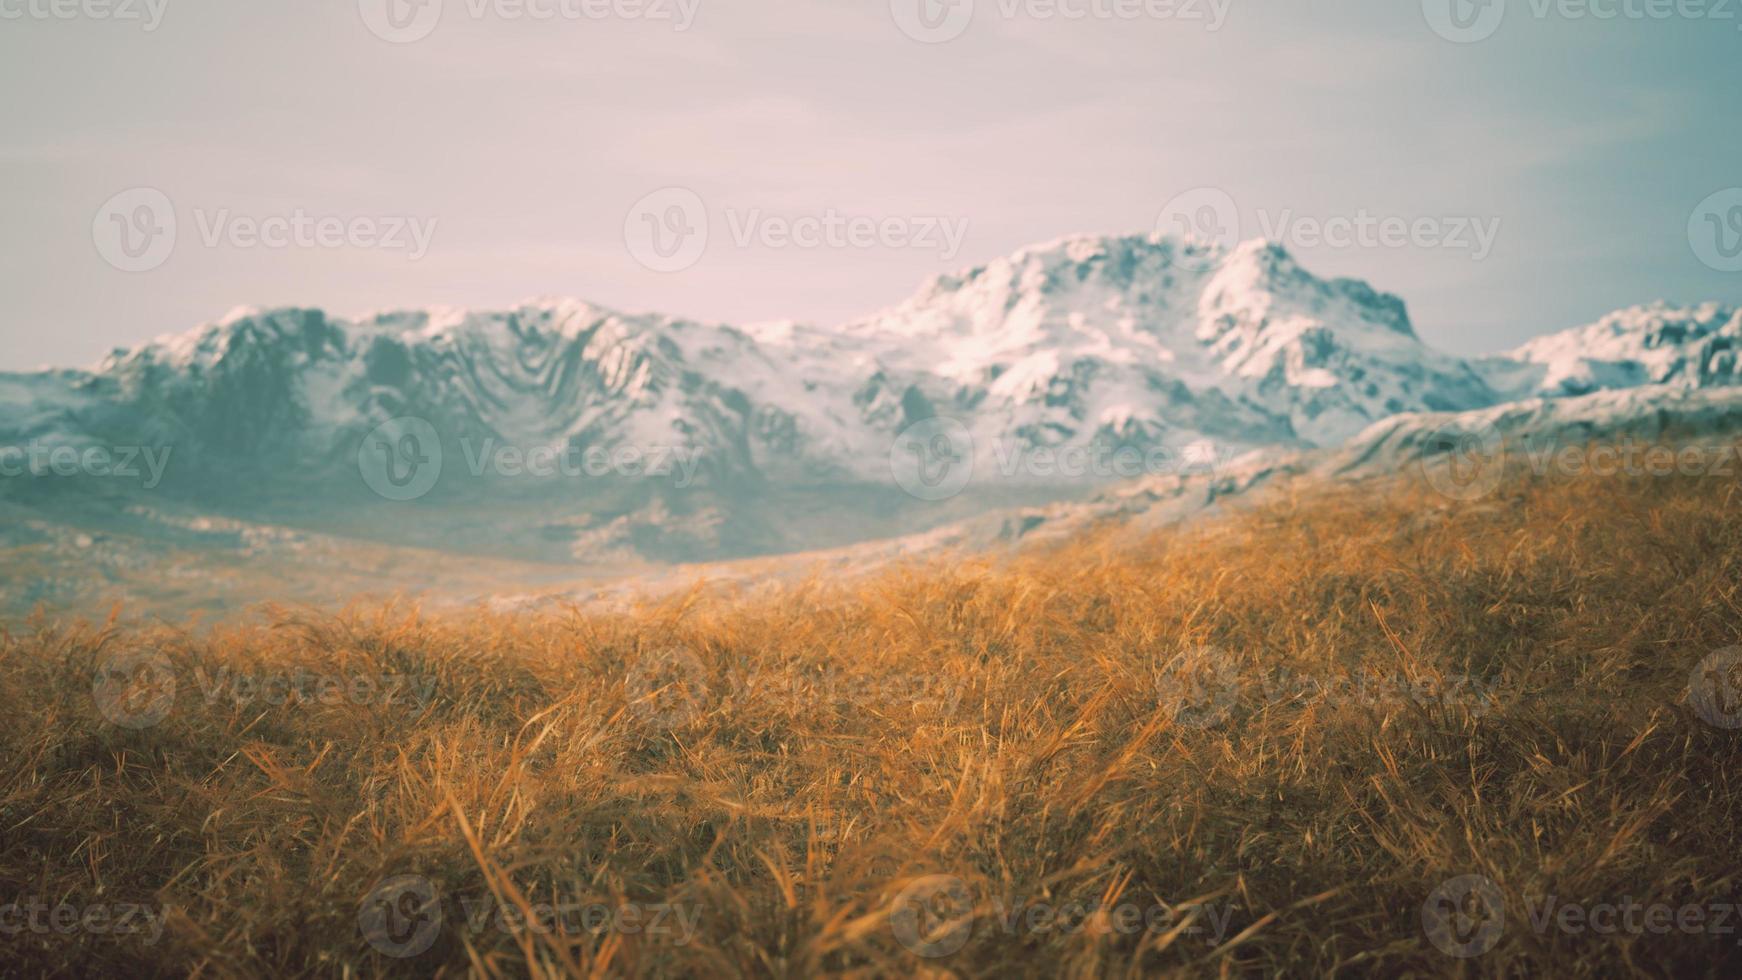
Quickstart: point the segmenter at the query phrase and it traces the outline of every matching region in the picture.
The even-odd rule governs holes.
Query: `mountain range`
[[[297,540],[299,535],[598,569],[800,551],[910,533],[999,508],[1094,497],[1129,471],[1067,471],[1035,461],[1091,451],[1154,461],[1333,449],[1398,416],[1482,411],[1532,399],[1567,400],[1618,389],[1699,390],[1742,386],[1742,311],[1717,304],[1637,306],[1494,356],[1467,358],[1432,349],[1416,336],[1403,300],[1356,280],[1317,278],[1278,245],[1257,240],[1226,248],[1156,236],[1072,236],[931,281],[901,305],[833,328],[786,322],[734,326],[614,310],[574,300],[537,300],[507,311],[415,310],[343,319],[315,309],[239,309],[215,322],[113,354],[93,369],[0,374],[0,446],[15,447],[0,484],[0,505],[14,512],[0,546],[13,551],[81,539],[174,541],[195,551]],[[914,426],[975,464],[963,493],[903,493],[902,433]],[[52,448],[150,447],[170,453],[159,483],[54,471]],[[440,475],[409,494],[383,493],[378,472],[436,458]],[[587,461],[580,469],[530,465],[537,460]]]

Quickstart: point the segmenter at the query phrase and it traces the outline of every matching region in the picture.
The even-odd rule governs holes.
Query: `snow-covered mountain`
[[[70,430],[106,438],[166,441],[202,461],[297,465],[342,461],[366,432],[390,418],[412,416],[428,420],[446,442],[494,440],[523,451],[552,446],[699,446],[740,467],[775,467],[802,456],[797,418],[808,420],[802,434],[823,454],[836,448],[829,420],[850,407],[850,393],[791,381],[793,366],[783,353],[737,330],[651,315],[630,316],[573,301],[536,302],[503,312],[412,311],[344,321],[314,309],[237,310],[216,323],[110,356],[96,371],[10,379],[7,417],[35,419],[26,435],[68,435]]]
[[[1255,242],[1179,264],[1180,243],[1160,237],[1077,237],[1039,246],[931,283],[905,304],[833,330],[786,323],[738,329],[648,314],[627,315],[576,301],[540,301],[502,312],[412,311],[346,321],[313,309],[239,310],[214,323],[114,355],[94,371],[6,377],[0,384],[7,437],[175,442],[188,462],[307,465],[344,457],[373,426],[399,415],[428,419],[446,439],[493,439],[527,450],[542,446],[675,447],[704,453],[719,473],[805,479],[888,480],[888,448],[899,429],[935,414],[963,419],[982,451],[1087,445],[1176,446],[1203,439],[1238,448],[1275,444],[1328,445],[1396,412],[1466,408],[1491,403],[1496,396],[1472,365],[1425,347],[1415,336],[1401,301],[1356,281],[1314,278],[1278,246]]]
[[[393,518],[382,516],[358,469],[367,436],[390,419],[424,419],[451,461],[425,506],[448,502],[462,521],[409,520],[407,542],[560,560],[627,554],[673,559],[789,550],[896,533],[1010,503],[1010,488],[914,515],[912,499],[892,490],[892,453],[904,428],[940,415],[960,422],[978,459],[1075,448],[1181,449],[1211,443],[1220,459],[1258,448],[1334,448],[1378,422],[1408,413],[1471,412],[1529,397],[1557,398],[1645,385],[1709,388],[1742,385],[1742,312],[1710,304],[1689,309],[1642,306],[1490,358],[1465,359],[1428,348],[1416,337],[1402,301],[1356,280],[1315,278],[1278,245],[1253,241],[1228,249],[1154,236],[1073,236],[933,280],[899,306],[834,328],[787,323],[732,326],[616,311],[573,300],[538,300],[507,311],[420,310],[344,319],[311,309],[239,310],[214,323],[114,354],[93,370],[0,375],[0,446],[167,446],[176,454],[157,500],[195,500],[200,509],[346,534],[392,538]],[[695,481],[494,480],[506,467],[479,467],[483,455],[508,448],[520,462],[538,451],[613,454],[625,448],[695,461]],[[1030,499],[1092,494],[1080,473],[1049,488],[1047,474],[1003,466],[975,467],[976,478],[1027,484]],[[58,506],[67,482],[0,480],[0,496],[34,493],[35,505]]]
[[[976,436],[1047,445],[1090,439],[1144,445],[1204,437],[1235,446],[1281,443],[1332,444],[1395,412],[1468,407],[1493,400],[1485,381],[1464,362],[1428,349],[1416,338],[1401,300],[1353,280],[1320,280],[1304,270],[1280,246],[1256,241],[1205,256],[1201,246],[1159,237],[1077,237],[1037,246],[962,273],[936,279],[905,304],[846,326],[843,331],[888,352],[885,361],[920,387],[939,408],[976,419]]]
[[[1682,309],[1659,302],[1616,311],[1589,325],[1535,338],[1515,350],[1486,360],[1480,366],[1489,381],[1506,401],[1537,396],[1561,397],[1598,391],[1661,384],[1698,388],[1742,385],[1742,310],[1712,303]]]

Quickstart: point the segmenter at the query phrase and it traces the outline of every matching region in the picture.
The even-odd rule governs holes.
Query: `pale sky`
[[[1425,340],[1462,354],[1493,350],[1642,301],[1742,301],[1742,274],[1703,260],[1694,244],[1702,201],[1742,181],[1742,8],[1699,18],[1650,19],[1641,0],[1593,0],[1608,20],[1530,0],[1489,0],[1488,38],[1457,44],[1435,33],[1423,9],[1470,0],[1215,0],[1150,0],[961,0],[933,9],[951,40],[923,44],[902,32],[920,0],[422,0],[443,5],[425,38],[394,44],[371,31],[389,0],[0,0],[0,369],[90,365],[110,350],[215,319],[237,305],[318,305],[340,315],[435,305],[499,308],[547,294],[729,323],[791,318],[828,325],[901,301],[925,279],[1069,233],[1147,232],[1175,194],[1210,186],[1236,202],[1246,238],[1291,216],[1310,230],[1285,243],[1317,274],[1357,276],[1404,298]],[[681,271],[651,271],[627,247],[625,222],[644,195],[671,186],[695,192],[709,216],[707,250]],[[105,257],[107,202],[134,187],[159,190],[176,216],[174,246],[147,271],[124,272]],[[935,240],[794,247],[741,229],[833,213],[921,232],[932,218],[963,231],[954,255]],[[1365,216],[1435,224],[1450,239],[1464,218],[1496,229],[1485,256],[1455,241],[1332,245],[1311,241],[1311,224]],[[346,225],[345,243],[260,247],[245,236],[250,223],[300,214]],[[361,218],[424,228],[428,252],[364,246]],[[578,16],[529,17],[565,1]],[[1087,17],[1044,17],[1055,4]]]

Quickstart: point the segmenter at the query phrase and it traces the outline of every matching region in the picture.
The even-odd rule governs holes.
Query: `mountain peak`
[[[424,417],[448,433],[491,435],[519,446],[666,446],[698,449],[728,460],[735,472],[805,472],[887,479],[889,442],[903,427],[932,414],[957,418],[983,447],[1177,446],[1206,438],[1229,448],[1337,443],[1375,421],[1399,413],[1480,408],[1505,399],[1670,381],[1695,386],[1742,383],[1742,314],[1714,302],[1685,310],[1659,302],[1616,312],[1587,327],[1531,343],[1510,357],[1474,363],[1427,348],[1414,334],[1403,301],[1356,279],[1320,279],[1277,242],[1255,239],[1224,247],[1157,234],[1065,236],[935,280],[904,303],[830,331],[782,320],[738,329],[646,313],[626,314],[576,299],[543,296],[499,312],[446,307],[380,312],[345,321],[314,309],[241,307],[208,324],[115,355],[84,380],[43,376],[14,388],[34,419],[66,418],[97,431],[149,416],[221,455],[297,445],[318,456],[396,415]]]
[[[1680,307],[1661,300],[1613,311],[1590,324],[1535,338],[1516,349],[1486,361],[1484,368],[1497,388],[1515,397],[1582,395],[1593,391],[1658,384],[1700,387],[1742,385],[1742,309],[1715,302]]]

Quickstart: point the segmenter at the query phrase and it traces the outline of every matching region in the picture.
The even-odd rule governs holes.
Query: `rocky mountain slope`
[[[1660,302],[1616,311],[1589,325],[1538,337],[1509,353],[1482,361],[1478,366],[1504,401],[1538,396],[1558,397],[1649,385],[1665,385],[1700,388],[1742,385],[1742,310],[1713,303],[1683,309]]]
[[[1388,423],[1626,389],[1640,392],[1615,403],[1644,414],[1677,391],[1742,388],[1742,312],[1718,305],[1637,307],[1489,358],[1465,359],[1429,348],[1416,337],[1402,300],[1355,280],[1316,278],[1277,245],[1252,241],[1227,249],[1153,236],[1073,236],[933,280],[899,306],[831,329],[787,322],[733,326],[614,311],[575,300],[538,300],[507,311],[418,310],[345,319],[312,309],[240,310],[188,332],[117,352],[93,369],[0,375],[0,503],[20,516],[0,538],[0,549],[92,540],[144,542],[104,576],[124,578],[153,540],[184,548],[275,548],[304,536],[601,568],[794,552],[906,535],[999,510],[1086,498],[1182,477],[1180,462],[1333,450]],[[94,471],[85,452],[143,450],[154,465],[132,479]],[[964,474],[933,495],[903,480],[905,453],[923,476]],[[1134,463],[1134,468],[1057,465],[1073,452]],[[189,527],[234,526],[241,531],[190,536]]]
[[[301,469],[346,456],[364,434],[391,417],[427,419],[446,441],[491,438],[516,447],[670,446],[704,454],[717,473],[812,480],[888,480],[887,449],[900,428],[936,414],[966,420],[978,447],[1151,446],[1207,439],[1231,446],[1335,444],[1378,418],[1406,411],[1455,409],[1492,403],[1497,396],[1473,365],[1425,347],[1414,335],[1402,302],[1356,281],[1314,278],[1278,246],[1255,242],[1181,264],[1183,244],[1159,237],[1077,237],[1039,246],[931,283],[906,304],[833,330],[784,323],[742,329],[647,314],[629,315],[574,301],[539,301],[503,312],[410,311],[347,321],[317,310],[239,310],[212,324],[115,354],[93,371],[6,376],[0,383],[6,438],[174,442],[188,467],[198,462]]]

